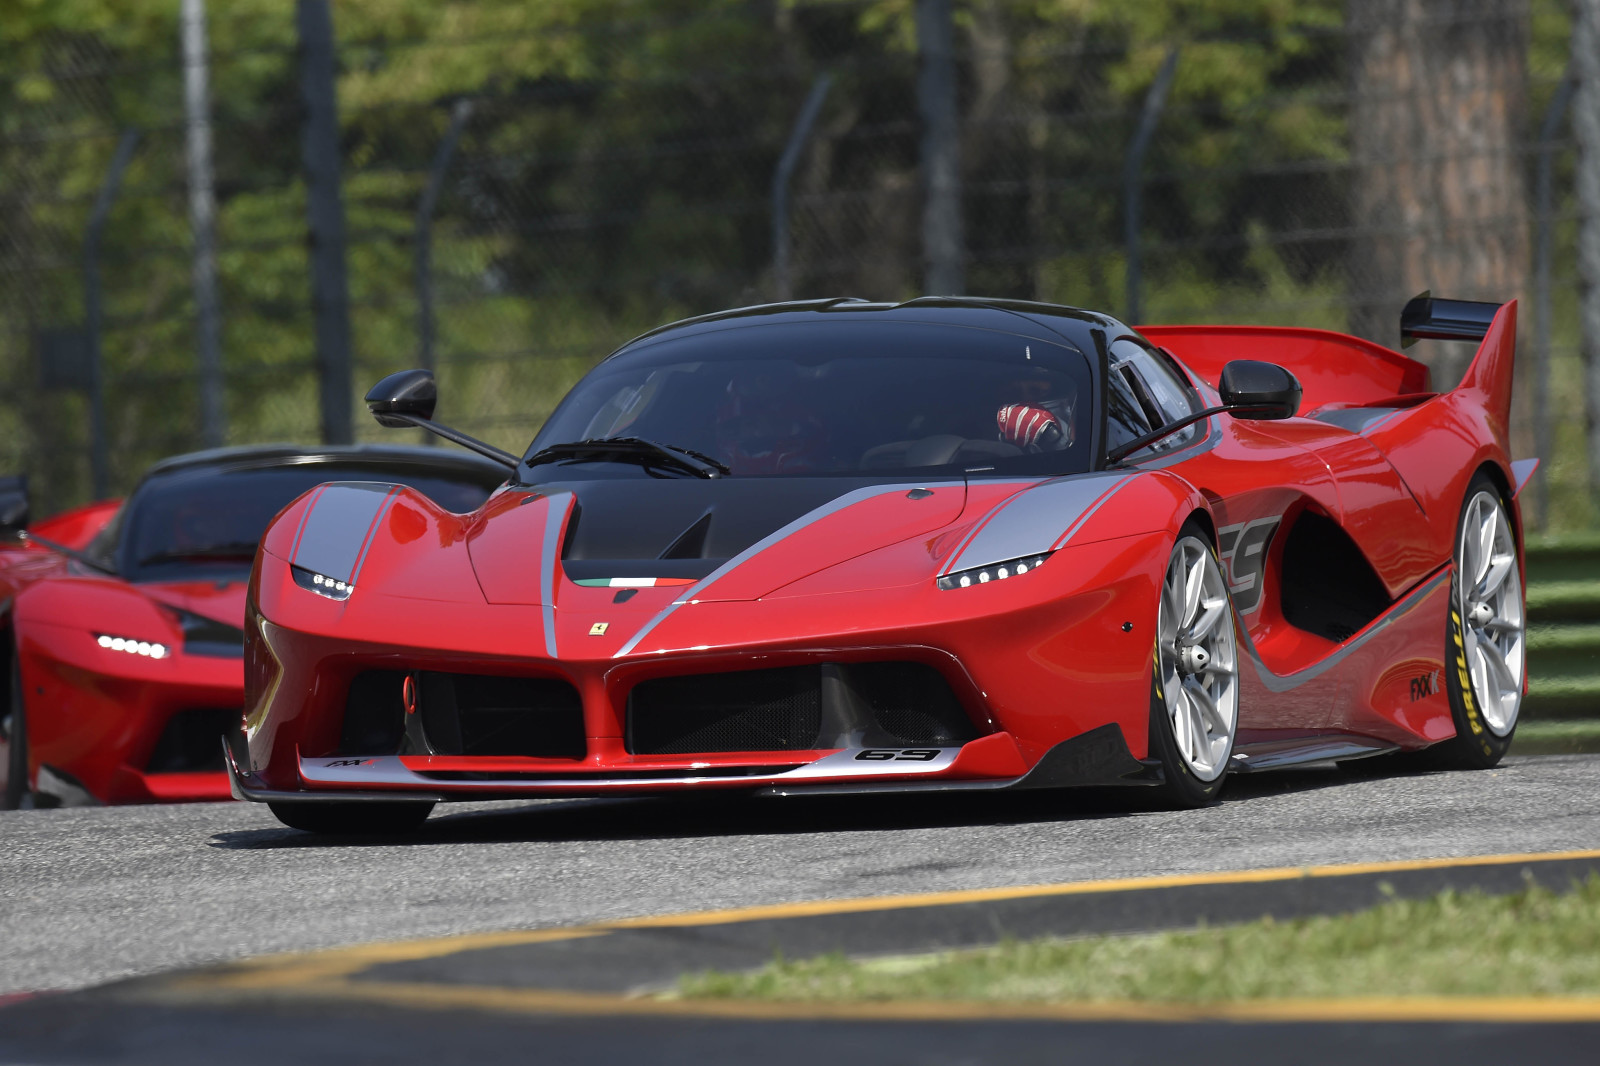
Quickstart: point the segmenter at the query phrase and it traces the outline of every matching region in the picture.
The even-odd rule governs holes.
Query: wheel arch
[[[1495,486],[1512,520],[1512,532],[1520,554],[1524,543],[1520,503],[1514,484],[1506,470],[1495,460],[1489,459],[1480,463],[1466,481],[1460,506],[1465,506],[1467,490],[1479,474],[1486,476]]]

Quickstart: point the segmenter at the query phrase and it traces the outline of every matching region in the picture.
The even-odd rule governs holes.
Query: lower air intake
[[[402,696],[402,686],[406,675],[403,671],[369,670],[358,674],[353,678],[348,691],[338,753],[344,755],[378,755],[399,753],[406,730],[405,711]]]
[[[625,745],[630,754],[675,755],[700,753],[815,750],[869,746],[958,746],[975,737],[976,730],[941,674],[924,664],[906,662],[823,664],[655,679],[635,686],[628,701]]]
[[[578,691],[565,680],[422,671],[418,676],[417,712],[427,749],[435,754],[466,755],[507,755],[552,758],[583,759],[586,751],[582,704]]]
[[[173,773],[222,771],[224,766],[219,739],[239,731],[242,712],[237,708],[197,708],[178,711],[169,718],[146,764],[146,771],[150,773]]]
[[[810,666],[656,679],[639,684],[629,697],[626,746],[632,753],[665,755],[709,752],[806,750],[812,748],[821,726],[820,669]]]

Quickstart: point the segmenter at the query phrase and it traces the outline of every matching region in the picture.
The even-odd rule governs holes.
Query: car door
[[[1218,552],[1240,620],[1254,641],[1266,639],[1283,625],[1278,610],[1262,610],[1272,592],[1269,555],[1285,518],[1308,504],[1337,516],[1340,499],[1325,460],[1313,452],[1267,430],[1268,423],[1218,415],[1131,457],[1130,462],[1145,469],[1181,465],[1181,474],[1210,500],[1217,527]],[[1148,432],[1151,424],[1165,424],[1189,414],[1206,402],[1179,366],[1168,355],[1129,336],[1111,342],[1107,393],[1109,448]]]

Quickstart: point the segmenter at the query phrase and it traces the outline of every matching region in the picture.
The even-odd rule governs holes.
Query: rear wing
[[[1496,314],[1502,305],[1497,303],[1433,298],[1430,291],[1424,291],[1406,304],[1401,313],[1401,348],[1409,348],[1419,339],[1482,340],[1487,334]]]

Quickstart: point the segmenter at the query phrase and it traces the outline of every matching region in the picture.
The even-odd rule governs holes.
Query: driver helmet
[[[817,470],[823,465],[827,431],[798,391],[799,381],[773,366],[738,371],[731,377],[716,414],[715,432],[719,450],[734,475],[757,476]]]

